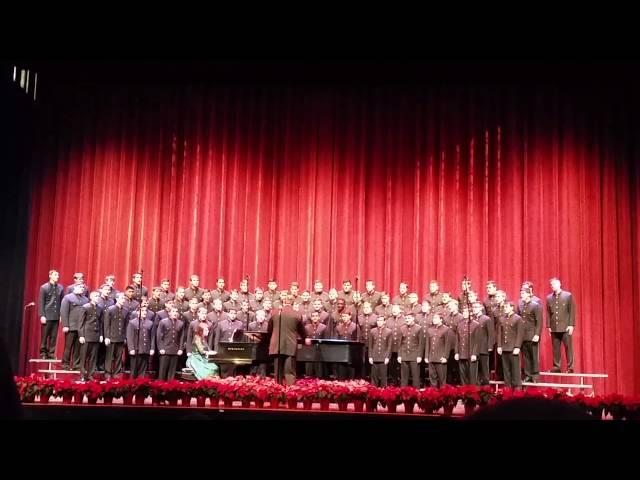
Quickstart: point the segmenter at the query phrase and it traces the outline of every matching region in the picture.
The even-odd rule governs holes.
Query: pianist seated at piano
[[[213,355],[215,352],[208,351],[206,339],[209,334],[209,328],[206,322],[202,322],[197,326],[192,345],[192,354],[188,358],[186,363],[187,367],[192,369],[195,377],[199,380],[206,379],[218,376],[219,368],[215,363],[210,363],[207,358],[209,354]]]

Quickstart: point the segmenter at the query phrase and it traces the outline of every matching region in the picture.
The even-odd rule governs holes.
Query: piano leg
[[[232,364],[221,364],[220,366],[221,378],[226,378],[232,376],[236,375],[235,374],[236,365]]]

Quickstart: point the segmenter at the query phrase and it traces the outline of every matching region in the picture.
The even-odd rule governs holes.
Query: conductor
[[[270,335],[269,355],[274,357],[274,372],[275,378],[278,383],[283,383],[283,376],[289,386],[296,382],[296,365],[297,343],[298,337],[305,338],[305,332],[302,320],[302,314],[292,308],[293,296],[286,291],[282,293],[283,303],[279,313],[273,315],[269,320],[267,333]],[[308,344],[311,343],[309,339],[304,341]]]

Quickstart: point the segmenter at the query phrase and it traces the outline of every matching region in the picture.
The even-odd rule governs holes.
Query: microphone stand
[[[35,305],[35,302],[30,302],[23,307],[23,325],[26,325],[26,312],[27,308],[31,307]],[[46,332],[46,323],[45,321],[44,328],[45,326],[44,332],[42,332],[42,334],[43,336]],[[47,359],[48,357],[48,353],[47,355]],[[50,366],[51,366],[50,362],[49,365]],[[51,370],[51,368],[48,369]]]
[[[246,330],[244,331],[249,331],[249,312],[251,311],[250,298],[250,292],[249,283],[250,275],[246,274],[245,277],[247,288],[247,302],[249,305],[249,307],[246,313]]]
[[[467,334],[468,340],[467,347],[469,351],[468,361],[469,379],[471,375],[471,354],[470,333],[471,311],[469,296],[468,278],[466,274],[464,277],[464,288],[463,293],[465,293],[465,302],[467,306],[468,315],[467,319]]]
[[[358,288],[359,280],[359,276],[355,276],[355,284],[356,292],[354,292],[358,294],[358,303],[354,302],[356,307],[355,326],[356,327],[354,331],[356,336],[356,342],[358,338],[359,320],[359,313],[361,298]],[[364,360],[364,347],[363,347],[360,360],[360,365],[358,365],[358,369],[363,364]],[[351,339],[353,340],[353,335],[351,335]],[[362,372],[357,372],[360,374]],[[366,324],[365,327],[366,329]]]
[[[283,360],[281,357],[280,347],[281,343],[281,335],[282,313],[282,309],[284,305],[281,304],[279,310],[278,333],[277,358],[276,356],[278,364],[276,370],[276,380],[278,384],[281,384],[282,378],[283,369],[284,365],[282,364]]]
[[[132,363],[135,363],[134,370],[139,366],[140,353],[141,349],[140,347],[143,329],[144,320],[147,320],[142,318],[142,297],[143,273],[143,269],[140,269],[141,280],[140,289],[140,295],[141,293],[140,300],[138,310],[138,334],[137,349],[136,354],[132,360]]]

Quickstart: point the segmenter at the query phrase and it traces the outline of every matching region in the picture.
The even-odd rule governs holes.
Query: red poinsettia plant
[[[418,398],[418,404],[421,409],[426,413],[431,413],[437,410],[443,406],[442,402],[442,398],[440,394],[439,389],[433,387],[429,387],[421,391]]]
[[[104,389],[102,385],[98,382],[90,382],[80,383],[76,384],[75,388],[75,392],[80,393],[86,396],[88,400],[94,402],[101,398],[103,394]]]
[[[417,403],[420,397],[420,393],[418,389],[414,387],[410,386],[401,387],[401,398],[403,402],[412,402]]]
[[[76,383],[67,378],[55,381],[54,391],[54,395],[58,397],[72,397],[76,390]]]
[[[37,384],[37,394],[41,397],[49,397],[53,395],[56,386],[57,380],[49,379],[40,379]]]
[[[113,379],[106,382],[91,381],[82,383],[68,380],[56,380],[41,378],[34,375],[28,377],[16,377],[15,382],[23,402],[33,402],[36,395],[44,397],[54,395],[63,396],[79,393],[87,396],[90,402],[95,403],[96,399],[117,397],[132,393],[145,397],[152,394],[163,399],[173,399],[186,394],[214,398],[265,401],[320,401],[352,402],[365,400],[370,403],[382,402],[384,406],[406,402],[416,401],[425,412],[432,412],[443,406],[447,415],[460,399],[467,406],[482,406],[498,401],[526,397],[555,399],[580,406],[599,419],[604,411],[616,419],[638,419],[640,415],[640,397],[624,397],[618,394],[612,394],[605,396],[571,395],[559,390],[548,388],[530,388],[526,390],[516,390],[504,388],[496,393],[489,387],[464,386],[458,387],[446,385],[438,389],[429,387],[421,391],[411,387],[396,387],[378,388],[362,380],[341,382],[312,379],[302,379],[294,385],[285,387],[276,383],[273,379],[260,377],[244,377],[204,380],[191,383],[174,380],[166,382],[141,378],[133,380]]]
[[[388,406],[390,404],[397,404],[402,402],[402,392],[401,388],[393,386],[383,388],[380,394],[380,401],[384,406]]]
[[[151,396],[159,400],[176,400],[182,396],[183,392],[183,382],[174,379],[169,381],[155,381],[150,384]]]
[[[132,387],[131,389],[135,396],[145,398],[151,395],[152,389],[152,380],[147,378],[140,377],[132,380]]]
[[[22,402],[29,403],[33,402],[38,391],[40,379],[34,375],[26,377],[16,377],[15,382],[18,389],[19,395]]]
[[[461,393],[457,387],[449,385],[443,385],[439,390],[440,399],[443,407],[455,407],[460,399],[462,399]]]
[[[351,399],[351,390],[348,384],[341,382],[336,381],[331,385],[330,392],[330,397],[332,401],[337,402],[349,402]]]
[[[135,381],[131,379],[111,379],[103,384],[103,398],[120,398],[125,396],[128,394],[133,394],[134,392]]]

